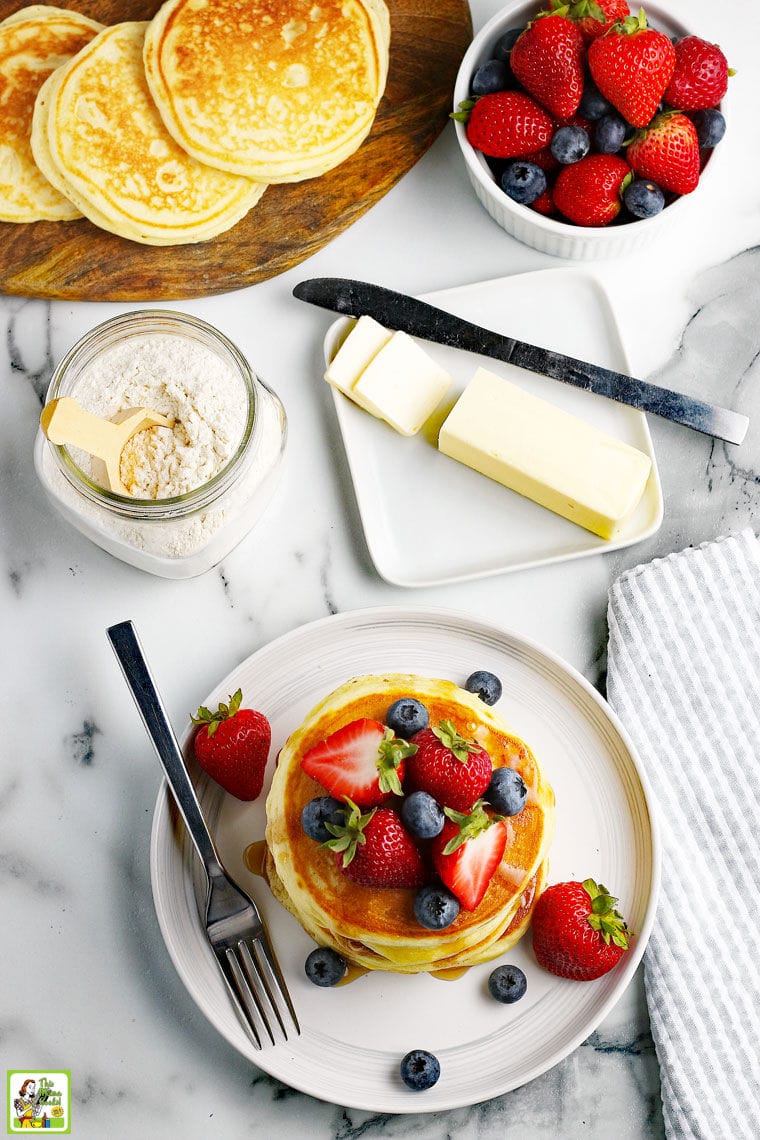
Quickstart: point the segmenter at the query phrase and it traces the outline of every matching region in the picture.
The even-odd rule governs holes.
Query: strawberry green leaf
[[[365,829],[375,813],[377,809],[373,808],[369,813],[362,814],[358,806],[346,796],[346,803],[349,809],[343,824],[326,823],[327,830],[335,837],[320,845],[339,853],[343,853],[342,866],[347,867],[354,859],[358,846],[366,843]]]
[[[379,786],[382,792],[403,796],[403,790],[398,772],[398,768],[403,760],[415,754],[419,750],[417,745],[394,736],[392,730],[386,727],[384,736],[379,746],[377,766]]]
[[[445,747],[449,749],[459,761],[466,764],[470,752],[478,751],[479,747],[474,741],[468,740],[460,735],[450,720],[440,721],[439,727],[433,727],[432,731]]]
[[[473,806],[469,813],[458,812],[449,807],[444,807],[444,812],[448,818],[458,826],[459,830],[448,842],[443,849],[443,855],[450,855],[469,840],[475,838],[504,817],[499,815],[490,815],[486,812],[483,800],[478,800]]]

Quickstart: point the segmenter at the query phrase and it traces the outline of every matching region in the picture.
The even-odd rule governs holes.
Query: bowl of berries
[[[725,133],[724,101],[731,71],[721,47],[693,33],[654,4],[632,13],[626,0],[550,0],[542,9],[540,0],[513,0],[487,23],[475,37],[462,62],[454,90],[456,134],[470,180],[481,203],[507,232],[542,252],[566,258],[589,259],[619,256],[647,245],[683,213],[712,165],[713,152]]]

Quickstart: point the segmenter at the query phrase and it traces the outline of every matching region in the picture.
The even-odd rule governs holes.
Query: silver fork
[[[238,1016],[256,1048],[261,1050],[264,1034],[276,1045],[275,1031],[287,1041],[289,1033],[300,1034],[300,1026],[279,966],[255,903],[228,877],[205,821],[181,751],[149,669],[132,622],[126,621],[107,628],[107,634],[163,769],[178,807],[207,874],[206,932]]]

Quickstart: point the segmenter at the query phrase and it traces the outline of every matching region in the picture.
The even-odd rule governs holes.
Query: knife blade
[[[348,316],[369,315],[389,329],[402,330],[413,336],[496,359],[606,397],[737,445],[743,441],[749,425],[749,419],[742,414],[639,379],[483,328],[418,299],[368,282],[349,279],[324,277],[305,280],[294,287],[293,293],[296,298]]]

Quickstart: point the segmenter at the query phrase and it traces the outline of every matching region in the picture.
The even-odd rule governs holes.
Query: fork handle
[[[220,858],[203,816],[195,790],[189,776],[182,753],[143,653],[137,634],[130,620],[108,627],[107,634],[172,792],[188,831],[209,876],[223,873]]]

